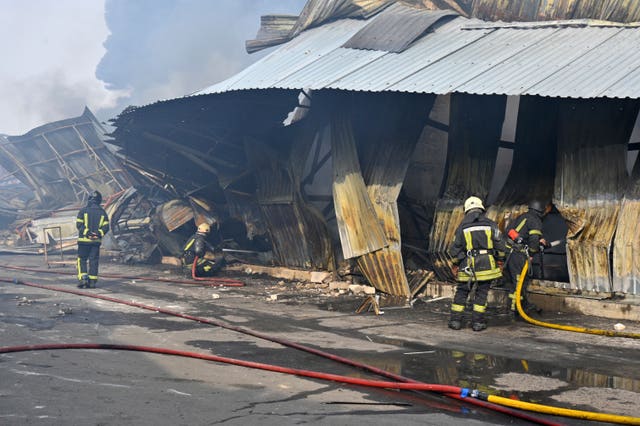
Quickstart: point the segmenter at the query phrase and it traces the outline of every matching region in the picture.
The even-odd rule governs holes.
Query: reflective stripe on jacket
[[[459,264],[457,281],[489,281],[501,277],[502,273],[496,261],[505,257],[506,246],[496,223],[489,219],[479,212],[469,212],[456,230],[450,254],[453,258],[454,263]]]
[[[538,213],[529,211],[517,216],[508,227],[506,231],[508,236],[510,230],[513,229],[517,232],[522,240],[521,244],[525,244],[528,248],[529,252],[534,253],[539,251],[540,241],[542,237],[542,221]]]
[[[97,204],[93,203],[89,203],[88,205],[81,209],[78,213],[76,221],[76,226],[78,230],[78,242],[89,243],[101,243],[103,237],[108,233],[110,228],[108,216],[104,209]]]

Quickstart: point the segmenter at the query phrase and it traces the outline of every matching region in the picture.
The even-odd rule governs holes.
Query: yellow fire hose
[[[619,415],[561,408],[545,405],[531,403],[493,395],[487,395],[487,401],[497,404],[534,412],[587,420],[632,425],[640,425],[640,417],[634,417]],[[528,267],[528,261],[526,261],[517,284],[516,293],[516,304],[519,314],[527,321],[535,325],[571,331],[612,336],[639,338],[640,335],[631,333],[611,332],[604,330],[590,329],[579,327],[565,326],[537,321],[526,315],[521,305],[520,298],[522,288]]]
[[[489,395],[487,401],[497,404],[534,412],[594,421],[606,422],[619,424],[634,425],[640,425],[640,418],[611,414],[568,409],[514,400],[509,398],[491,395]]]
[[[544,327],[576,332],[609,336],[617,337],[636,338],[640,338],[640,334],[636,333],[622,332],[596,329],[592,329],[581,327],[562,325],[544,322],[536,320],[528,316],[524,311],[521,304],[521,294],[523,285],[529,266],[529,261],[527,260],[524,265],[517,284],[515,297],[516,305],[518,312],[523,319],[532,324]]]

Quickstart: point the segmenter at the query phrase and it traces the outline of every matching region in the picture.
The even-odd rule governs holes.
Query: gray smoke
[[[248,55],[244,47],[245,40],[254,38],[259,28],[261,15],[274,13],[299,14],[307,0],[135,0],[106,0],[106,21],[111,34],[104,44],[107,51],[97,67],[96,74],[111,90],[129,90],[130,98],[121,99],[117,107],[97,113],[102,119],[107,115],[114,116],[128,105],[143,105],[160,100],[183,96],[230,77],[263,56],[266,52]]]

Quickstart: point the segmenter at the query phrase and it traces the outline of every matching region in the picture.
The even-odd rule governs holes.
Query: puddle
[[[577,368],[564,368],[550,364],[490,355],[432,348],[382,355],[377,361],[369,358],[360,361],[413,379],[428,383],[445,384],[480,390],[488,394],[535,403],[560,407],[568,407],[633,416],[637,414],[637,405],[640,401],[640,379],[604,374]],[[357,359],[355,353],[352,358]]]

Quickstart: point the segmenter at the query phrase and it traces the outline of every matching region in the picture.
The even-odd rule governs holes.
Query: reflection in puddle
[[[353,354],[351,358],[409,378],[428,383],[445,384],[480,390],[489,394],[536,403],[558,406],[558,404],[575,404],[578,400],[583,404],[600,410],[630,415],[637,411],[637,405],[630,403],[640,401],[640,378],[632,378],[608,375],[575,368],[564,368],[554,365],[483,354],[430,348],[408,352],[380,354],[365,358]],[[615,408],[610,405],[615,402]]]

